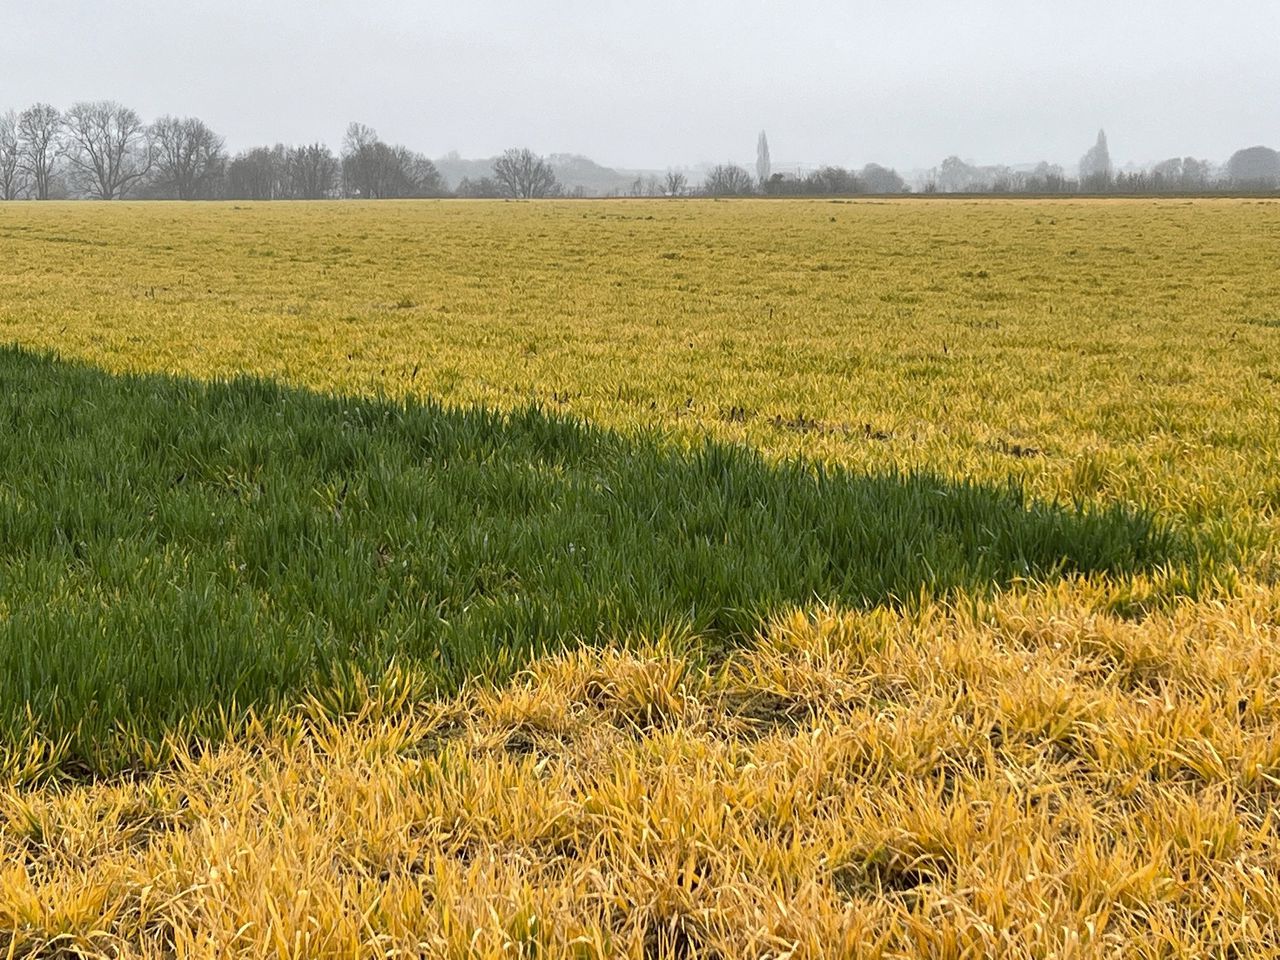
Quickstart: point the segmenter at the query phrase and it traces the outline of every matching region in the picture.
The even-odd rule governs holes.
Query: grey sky
[[[892,0],[759,2],[755,0],[592,0],[456,0],[452,4],[388,0],[0,0],[0,109],[44,99],[61,106],[86,98],[118,98],[148,117],[168,112],[200,115],[237,148],[269,141],[339,140],[347,121],[357,119],[433,157],[455,148],[465,156],[487,156],[516,143],[547,152],[579,152],[618,166],[654,167],[753,157],[756,133],[768,130],[775,160],[859,164],[873,159],[906,169],[933,166],[951,152],[979,162],[1075,161],[1105,126],[1117,161],[1148,161],[1185,153],[1221,161],[1237,148],[1263,142],[1280,148],[1280,3],[1275,0],[1052,0]]]

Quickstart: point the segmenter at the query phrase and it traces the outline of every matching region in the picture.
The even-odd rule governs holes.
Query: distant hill
[[[553,154],[545,157],[555,170],[557,177],[568,193],[580,189],[585,195],[598,196],[627,193],[637,177],[647,175],[644,171],[620,170],[603,166],[584,156],[572,154]],[[449,189],[454,189],[463,178],[478,180],[492,175],[493,159],[466,159],[454,152],[434,161]]]

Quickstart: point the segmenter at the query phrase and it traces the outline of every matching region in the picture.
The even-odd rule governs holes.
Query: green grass
[[[988,590],[1020,578],[1045,579],[1072,571],[1126,575],[1168,566],[1194,571],[1202,559],[1192,538],[1121,505],[1067,507],[1028,500],[1015,485],[991,487],[918,473],[865,475],[806,462],[773,462],[747,448],[709,441],[690,448],[651,434],[625,435],[532,408],[500,413],[481,408],[449,409],[429,402],[331,398],[254,378],[213,384],[158,375],[120,376],[11,348],[0,351],[0,732],[12,747],[32,736],[66,741],[66,757],[99,770],[130,759],[115,753],[123,731],[139,743],[251,706],[278,707],[354,668],[374,676],[393,659],[419,667],[441,691],[475,675],[502,677],[538,653],[567,644],[662,634],[740,642],[753,636],[769,613],[817,601],[866,606]]]

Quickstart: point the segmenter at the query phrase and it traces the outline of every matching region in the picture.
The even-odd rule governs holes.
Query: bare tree
[[[677,197],[682,195],[686,191],[688,184],[688,180],[685,174],[670,169],[665,176],[664,185],[664,194],[671,197]]]
[[[641,175],[636,176],[628,188],[628,195],[635,198],[646,197],[660,197],[665,196],[663,181],[653,175]]]
[[[274,200],[287,196],[286,176],[287,152],[283,144],[278,144],[274,147],[258,147],[236,155],[227,166],[224,196],[229,199],[260,200]]]
[[[346,196],[372,199],[415,198],[439,196],[445,192],[443,179],[432,161],[420,154],[400,145],[392,146],[381,141],[373,129],[362,124],[353,123],[348,126],[342,159],[342,176]]]
[[[438,197],[446,193],[444,180],[435,164],[424,155],[403,146],[393,146],[392,152],[398,164],[404,186],[399,196],[417,198]]]
[[[344,154],[353,153],[379,142],[379,138],[375,129],[367,125],[352,121],[348,126],[344,137],[343,148]]]
[[[36,198],[40,200],[49,199],[54,167],[59,151],[58,139],[62,128],[62,117],[59,111],[49,104],[39,103],[20,113],[17,121],[18,169],[26,178]]]
[[[770,179],[772,168],[768,140],[765,132],[761,131],[758,138],[756,167],[757,177],[757,182],[762,185]]]
[[[712,196],[740,196],[752,194],[754,188],[754,183],[750,174],[742,167],[732,164],[724,164],[714,167],[708,174],[703,185],[704,192]]]
[[[501,187],[506,196],[514,198],[539,198],[554,195],[559,192],[560,187],[553,168],[545,160],[527,149],[508,149],[494,162],[493,169],[494,178]]]
[[[213,185],[222,174],[224,165],[223,140],[199,119],[164,116],[150,126],[149,135],[153,158],[153,171],[156,184],[181,200],[190,200],[209,196]]]
[[[294,147],[288,151],[287,170],[289,195],[295,198],[312,200],[330,197],[335,189],[338,176],[338,162],[329,148],[319,142],[306,146]]]
[[[382,184],[386,174],[382,168],[385,160],[379,148],[383,146],[374,129],[358,122],[352,122],[348,126],[344,139],[341,166],[344,194],[350,197],[377,198],[382,196],[384,192]]]
[[[102,200],[119,199],[148,174],[151,164],[150,151],[144,123],[135,111],[112,101],[76,102],[65,115],[65,151],[74,180],[89,195]]]
[[[16,113],[11,110],[0,114],[0,200],[18,200],[22,186],[19,168],[20,157],[18,135],[18,119]]]

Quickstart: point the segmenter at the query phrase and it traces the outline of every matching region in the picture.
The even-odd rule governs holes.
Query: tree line
[[[348,198],[382,199],[439,197],[528,198],[581,195],[561,185],[552,164],[529,149],[512,148],[494,160],[489,175],[463,179],[451,190],[432,160],[406,146],[385,143],[373,128],[360,123],[350,123],[338,154],[325,144],[259,146],[230,155],[223,138],[197,117],[164,116],[148,124],[134,110],[113,101],[85,101],[63,111],[42,102],[25,110],[0,113],[0,200],[84,197],[95,199],[233,199],[256,200]],[[872,163],[858,171],[826,166],[801,179],[771,172],[767,137],[759,134],[756,176],[734,163],[715,165],[697,185],[682,171],[637,178],[626,192],[633,196],[670,197],[692,195],[730,197],[757,195],[903,193],[908,185],[895,171]]]
[[[955,156],[948,157],[926,177],[921,190],[928,193],[1140,194],[1167,193],[1181,194],[1235,191],[1267,192],[1280,189],[1280,152],[1261,146],[1239,150],[1221,167],[1191,156],[1170,158],[1143,169],[1119,171],[1112,160],[1105,131],[1100,131],[1095,142],[1081,158],[1076,177],[1070,177],[1060,165],[1042,162],[1030,169],[1017,170],[1004,166],[980,166],[968,163]]]
[[[271,200],[345,198],[383,199],[440,197],[450,195],[443,178],[430,158],[403,145],[387,144],[371,126],[350,123],[338,155],[324,143],[264,146],[229,154],[223,138],[197,117],[164,116],[148,124],[134,110],[113,101],[79,102],[64,111],[42,102],[22,111],[0,112],[0,200],[82,197],[104,200],[131,198]],[[526,198],[556,195],[561,191],[551,165],[528,149],[510,149],[493,162],[492,175],[479,184],[464,184],[469,195]]]
[[[430,158],[405,146],[385,143],[371,126],[350,123],[338,154],[324,143],[262,146],[230,154],[223,138],[197,117],[164,116],[148,124],[132,109],[113,101],[84,101],[64,111],[45,103],[0,113],[0,200],[82,197],[105,200],[132,198],[275,200],[279,199],[476,197],[525,198],[582,195],[561,185],[553,165],[527,148],[512,148],[494,160],[488,175],[462,179],[452,190]],[[1172,158],[1145,170],[1116,171],[1105,134],[1101,131],[1071,177],[1059,165],[1043,162],[1031,168],[973,165],[953,155],[925,175],[914,189],[924,193],[1188,193],[1233,190],[1266,191],[1280,189],[1280,152],[1261,146],[1238,151],[1222,168],[1192,157]],[[636,196],[843,196],[913,192],[897,171],[871,162],[858,170],[825,165],[804,174],[773,173],[767,136],[759,133],[755,174],[731,162],[713,167],[697,185],[681,171],[638,177],[624,193]]]

